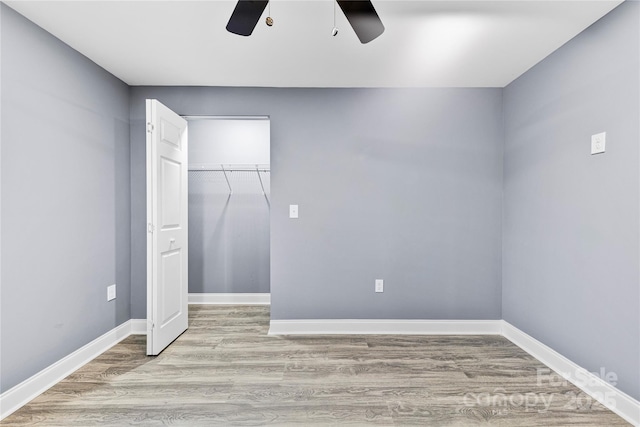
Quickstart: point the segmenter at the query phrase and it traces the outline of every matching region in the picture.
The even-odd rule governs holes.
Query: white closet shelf
[[[270,201],[265,191],[261,173],[270,173],[270,165],[266,164],[259,165],[236,164],[230,165],[219,164],[221,165],[201,164],[193,164],[189,166],[188,172],[223,172],[229,191],[229,195],[233,195],[233,190],[227,174],[229,172],[256,172],[258,177],[263,196],[265,197],[267,203],[270,208]]]
[[[203,164],[189,164],[189,171],[224,171],[228,172],[239,171],[251,171],[270,172],[270,164]]]

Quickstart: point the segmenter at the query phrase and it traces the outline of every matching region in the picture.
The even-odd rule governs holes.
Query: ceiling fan
[[[370,42],[379,36],[384,32],[385,28],[370,0],[336,0],[359,39],[364,44]],[[269,2],[269,0],[238,0],[235,8],[230,18],[226,28],[229,32],[244,36],[249,36],[253,31]]]

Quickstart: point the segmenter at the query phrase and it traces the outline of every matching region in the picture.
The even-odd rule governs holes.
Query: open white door
[[[147,136],[147,252],[147,355],[157,355],[188,328],[188,278],[187,173],[188,169],[187,150],[187,121],[156,100],[146,100]]]

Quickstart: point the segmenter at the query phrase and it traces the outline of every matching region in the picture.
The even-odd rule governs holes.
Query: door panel
[[[147,212],[148,228],[147,251],[147,317],[148,321],[147,340],[147,355],[156,355],[188,328],[188,273],[187,174],[188,167],[187,150],[187,125],[186,121],[156,100],[147,100]]]
[[[159,287],[160,295],[159,300],[162,304],[160,308],[159,319],[160,328],[164,327],[176,317],[180,315],[182,304],[181,280],[182,266],[181,260],[182,254],[181,250],[172,250],[162,254],[161,259],[161,286]]]
[[[160,192],[160,201],[161,219],[160,224],[161,230],[165,230],[182,226],[180,217],[181,209],[180,203],[181,197],[181,177],[182,173],[181,168],[181,164],[169,159],[161,157],[160,178],[160,183],[159,188]]]
[[[161,118],[161,127],[160,125],[161,133],[161,138],[162,142],[168,143],[174,146],[179,150],[181,149],[180,138],[180,128],[165,120]]]

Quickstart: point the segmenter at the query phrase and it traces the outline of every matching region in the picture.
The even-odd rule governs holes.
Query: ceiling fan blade
[[[239,0],[230,18],[226,28],[229,32],[240,35],[245,36],[251,35],[267,5],[270,0]]]
[[[379,36],[384,32],[385,28],[382,22],[374,8],[370,0],[336,0],[360,41],[364,44],[373,40]]]

